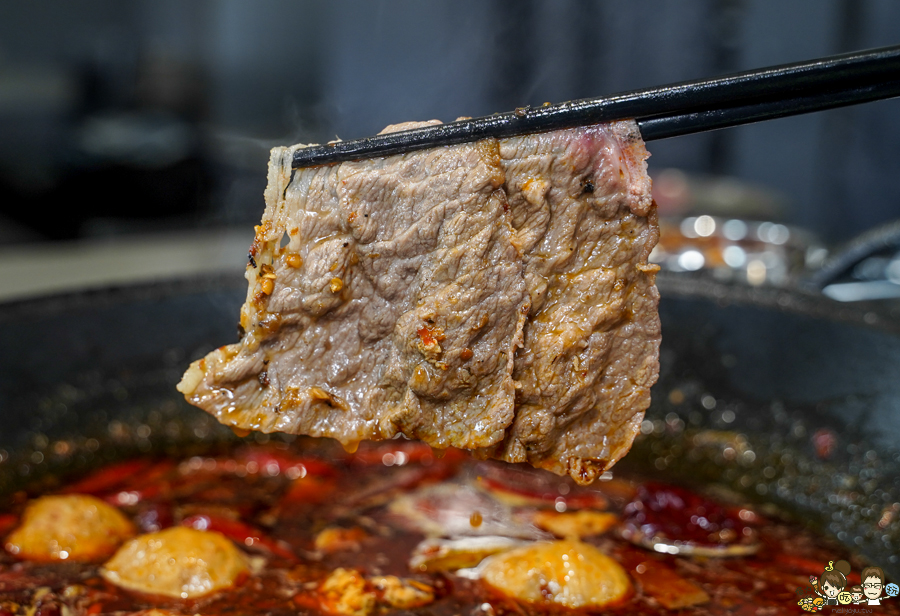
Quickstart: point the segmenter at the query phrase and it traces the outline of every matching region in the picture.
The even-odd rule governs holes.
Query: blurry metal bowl
[[[660,241],[649,257],[652,263],[659,264],[663,270],[674,272],[696,272],[709,275],[718,280],[748,283],[753,286],[791,286],[821,266],[828,253],[823,244],[810,231],[769,221],[754,221],[737,218],[719,217],[704,214],[699,216],[667,217],[660,220]]]

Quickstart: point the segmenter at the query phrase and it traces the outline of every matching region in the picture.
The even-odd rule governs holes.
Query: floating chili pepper
[[[754,553],[759,547],[755,531],[736,514],[720,505],[684,488],[652,482],[648,482],[640,487],[634,499],[625,507],[624,516],[623,536],[637,545],[660,553],[718,556],[736,556]]]
[[[228,458],[192,458],[181,464],[179,468],[182,475],[203,474],[219,474],[252,475],[261,474],[269,476],[283,475],[290,479],[302,478],[308,475],[320,475],[331,476],[336,474],[334,467],[326,462],[310,457],[301,457],[270,449],[245,449]]]
[[[578,486],[571,481],[548,473],[531,469],[523,469],[492,463],[485,463],[478,466],[479,480],[484,487],[500,495],[505,494],[537,503],[553,505],[559,511],[588,508],[603,509],[608,508],[608,500],[597,490]]]
[[[336,484],[335,480],[312,475],[293,481],[289,488],[281,498],[280,505],[317,504],[324,503],[332,496],[336,489]]]
[[[12,514],[0,514],[0,536],[7,534],[18,522],[18,517]]]
[[[219,532],[235,542],[248,548],[261,550],[296,563],[297,558],[284,543],[269,537],[259,529],[239,521],[211,515],[202,514],[191,516],[182,520],[181,525],[200,530],[209,530]]]
[[[455,464],[468,458],[467,453],[455,448],[449,448],[441,450],[436,450],[424,443],[418,441],[392,440],[387,442],[377,443],[361,443],[357,451],[349,456],[349,461],[354,464],[369,465],[402,466],[406,464],[415,463],[427,465],[436,463]]]
[[[268,449],[250,449],[240,453],[234,457],[238,460],[245,463],[255,462],[259,471],[271,475],[282,474],[292,479],[304,477],[308,475],[331,476],[336,474],[335,468],[326,462],[312,457],[298,457],[281,451]]]
[[[104,499],[111,504],[122,507],[135,505],[146,500],[157,498],[170,490],[173,478],[171,474],[176,465],[170,460],[163,460],[156,463],[131,477],[127,488],[105,496]]]
[[[99,495],[114,489],[126,482],[132,480],[143,471],[155,463],[151,460],[139,458],[106,466],[71,484],[62,489],[61,493],[69,494],[74,493],[93,495]]]

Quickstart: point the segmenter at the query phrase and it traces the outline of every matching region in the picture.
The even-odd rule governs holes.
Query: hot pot
[[[713,490],[728,491],[788,514],[837,538],[861,556],[883,567],[890,579],[900,575],[900,320],[881,308],[837,303],[817,293],[740,285],[662,272],[659,278],[663,332],[660,378],[636,445],[620,465]],[[174,388],[187,364],[213,348],[237,339],[236,320],[247,286],[242,277],[233,275],[110,288],[0,305],[0,499],[27,484],[38,485],[116,458],[148,452],[188,452],[219,447],[239,437],[184,401]],[[244,437],[263,441],[280,436],[257,435]]]

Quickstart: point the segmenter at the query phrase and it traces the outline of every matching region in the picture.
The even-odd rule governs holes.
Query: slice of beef
[[[507,139],[500,142],[501,164],[505,173],[505,187],[524,260],[531,307],[525,327],[524,347],[517,352],[514,375],[519,387],[515,419],[503,444],[490,450],[490,455],[512,462],[526,462],[560,473],[567,473],[580,482],[589,482],[628,452],[650,401],[650,388],[657,379],[660,333],[655,282],[656,267],[646,261],[659,236],[646,168],[647,153],[635,123],[618,123]]]
[[[526,461],[588,483],[627,452],[642,419],[658,369],[659,326],[653,268],[646,260],[659,235],[645,162],[647,155],[633,121],[447,147],[380,159],[290,172],[293,147],[273,150],[266,210],[251,250],[248,297],[240,319],[246,334],[240,343],[218,349],[192,365],[178,387],[190,401],[235,427],[333,437],[346,444],[403,434],[438,447],[457,446],[513,462]]]
[[[376,160],[291,172],[292,148],[276,148],[271,156],[265,213],[250,252],[248,296],[240,318],[246,334],[240,343],[222,347],[192,365],[178,387],[190,401],[216,416],[223,423],[246,429],[332,437],[349,446],[365,439],[387,439],[401,432],[436,447],[480,448],[500,442],[514,414],[513,354],[520,343],[528,302],[521,256],[513,241],[497,141],[485,141]]]

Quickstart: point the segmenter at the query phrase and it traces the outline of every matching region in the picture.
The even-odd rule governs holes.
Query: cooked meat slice
[[[610,124],[507,139],[500,142],[501,162],[506,176],[505,187],[523,256],[531,307],[525,327],[524,346],[517,352],[514,376],[518,384],[516,416],[503,444],[490,450],[492,455],[512,462],[527,462],[588,483],[628,452],[650,401],[650,388],[657,379],[660,333],[655,282],[656,267],[646,261],[659,236],[646,167],[647,154],[636,125],[628,121]]]
[[[278,431],[336,438],[347,446],[365,439],[385,439],[401,433],[436,447],[481,448],[501,442],[514,414],[515,385],[512,376],[514,350],[519,346],[528,303],[520,251],[514,247],[497,141],[491,140],[376,160],[291,172],[292,147],[273,150],[263,219],[250,252],[249,293],[240,318],[246,335],[240,343],[220,348],[191,366],[178,388],[192,401],[228,425],[267,432]]]
[[[659,235],[645,162],[647,155],[634,122],[620,123],[439,148],[381,159],[290,172],[293,147],[273,150],[264,216],[250,253],[248,296],[240,318],[246,335],[240,343],[220,348],[192,365],[178,386],[188,400],[238,428],[333,437],[346,444],[404,434],[438,447],[457,446],[509,461],[526,461],[588,483],[628,451],[649,402],[649,389],[657,377],[659,336],[654,268],[646,260]]]

